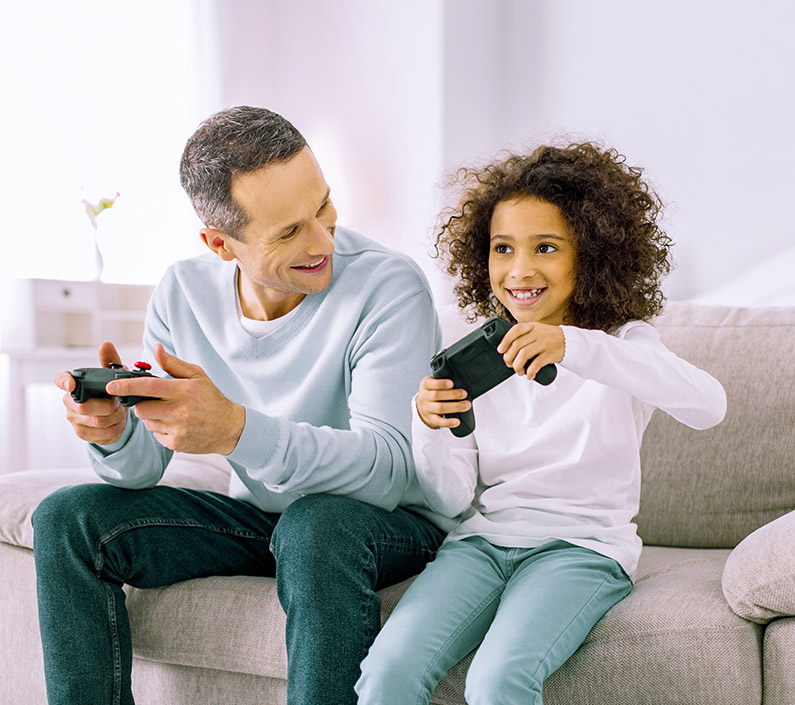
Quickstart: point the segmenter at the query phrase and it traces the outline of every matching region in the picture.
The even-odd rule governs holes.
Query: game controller
[[[455,388],[467,390],[467,399],[471,401],[515,374],[514,370],[506,365],[502,355],[497,350],[498,344],[513,325],[500,318],[494,317],[487,321],[479,328],[433,357],[431,361],[432,377],[452,380]],[[472,433],[475,427],[474,411],[470,411],[452,414],[448,417],[460,418],[460,425],[450,429],[455,436],[463,437]],[[535,381],[543,385],[549,385],[556,377],[558,368],[553,364],[547,364],[536,373]],[[529,366],[531,359],[525,367]]]
[[[120,363],[110,363],[107,368],[78,368],[70,372],[75,381],[75,387],[71,394],[73,399],[78,403],[83,403],[92,398],[110,398],[114,396],[106,392],[105,387],[111,380],[142,377],[155,377],[148,371],[152,366],[145,362],[135,362],[135,370],[126,370]],[[134,396],[118,396],[119,403],[124,406],[131,406],[143,400],[152,399],[157,399],[156,397]]]

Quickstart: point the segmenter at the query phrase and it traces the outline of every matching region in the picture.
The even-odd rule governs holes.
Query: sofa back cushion
[[[736,308],[669,302],[665,313],[654,322],[664,343],[678,355],[713,374],[724,386],[729,404],[724,422],[707,431],[694,431],[656,410],[645,433],[641,453],[643,479],[638,524],[639,533],[646,544],[688,547],[731,548],[757,528],[795,508],[795,308]]]

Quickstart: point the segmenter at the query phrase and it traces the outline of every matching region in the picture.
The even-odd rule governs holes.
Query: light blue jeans
[[[360,705],[427,705],[438,683],[451,667],[480,645],[467,674],[465,698],[470,705],[541,705],[543,682],[576,651],[598,619],[631,591],[631,582],[616,560],[560,540],[535,548],[508,548],[495,546],[478,536],[444,543],[434,560],[407,590],[363,661],[362,675],[356,686]]]

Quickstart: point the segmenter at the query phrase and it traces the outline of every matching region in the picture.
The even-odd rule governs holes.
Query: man
[[[380,601],[374,591],[420,571],[444,536],[423,504],[413,470],[410,448],[410,401],[440,340],[428,284],[412,261],[336,224],[336,213],[324,176],[303,137],[287,120],[267,110],[240,106],[211,116],[188,141],[181,162],[181,181],[205,226],[199,233],[212,253],[172,265],[153,295],[146,318],[145,355],[159,366],[158,377],[117,380],[106,385],[109,394],[152,397],[127,410],[114,399],[91,399],[79,405],[66,393],[67,417],[79,437],[89,442],[92,465],[104,483],[62,489],[44,500],[33,517],[40,620],[49,705],[132,703],[130,634],[121,586],[155,587],[210,574],[275,575],[279,597],[287,615],[288,703],[310,705],[354,703],[359,665],[379,628]],[[174,451],[225,454],[232,469],[229,496],[157,485]],[[105,342],[98,351],[101,366],[120,361],[113,345]],[[68,393],[73,389],[73,377],[62,371],[54,381]]]

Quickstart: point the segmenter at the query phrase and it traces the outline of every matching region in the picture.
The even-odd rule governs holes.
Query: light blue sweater
[[[227,398],[246,407],[246,425],[234,451],[227,457],[233,470],[229,493],[270,512],[280,512],[294,499],[304,494],[325,493],[346,495],[390,510],[400,505],[425,505],[415,476],[410,445],[411,401],[421,377],[429,373],[429,359],[440,347],[439,327],[427,281],[418,266],[408,258],[340,226],[336,231],[332,283],[323,293],[307,295],[284,324],[262,338],[251,338],[241,325],[237,311],[235,287],[236,266],[210,253],[172,265],[154,292],[146,317],[143,358],[152,362],[154,344],[160,342],[168,352],[188,362],[198,364]],[[159,444],[131,412],[122,438],[109,447],[90,446],[94,469],[102,479],[117,486],[138,489],[157,485],[173,453]]]

